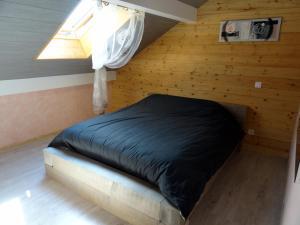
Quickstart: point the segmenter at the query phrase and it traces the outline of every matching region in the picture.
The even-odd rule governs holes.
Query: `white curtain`
[[[108,103],[107,84],[107,72],[105,68],[104,67],[98,70],[95,70],[94,82],[93,99],[93,109],[94,113],[98,115],[104,112],[106,108]]]
[[[107,7],[102,5],[101,1],[98,1],[94,13],[94,22],[91,39],[92,43],[92,53],[93,69],[95,69],[94,92],[93,97],[94,111],[96,114],[100,114],[104,112],[108,102],[107,85],[107,73],[105,67],[114,69],[119,68],[127,64],[138,48],[142,39],[144,28],[144,19],[145,15],[144,12],[138,12],[134,10],[121,8],[110,4]]]

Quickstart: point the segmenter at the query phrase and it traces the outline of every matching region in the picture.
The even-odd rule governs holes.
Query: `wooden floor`
[[[47,144],[49,140],[40,140],[15,148],[0,154],[0,224],[8,225],[127,225],[127,224],[69,190],[55,181],[45,176],[43,161],[42,150]],[[211,188],[197,207],[191,218],[191,225],[278,225],[279,221],[285,181],[286,165],[286,160],[277,157],[264,155],[254,152],[241,152],[234,156],[221,172]]]

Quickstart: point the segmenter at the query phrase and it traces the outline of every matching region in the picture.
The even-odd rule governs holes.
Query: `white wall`
[[[46,90],[52,90],[50,89],[69,87],[82,85],[89,84],[93,84],[94,74],[92,73],[83,73],[85,74],[62,75],[58,76],[42,77],[22,79],[6,80],[0,81],[0,96],[32,92]],[[116,72],[112,71],[108,71],[108,81],[116,79]]]
[[[288,174],[285,200],[283,210],[281,225],[300,225],[300,170],[299,165],[296,165],[297,143],[297,138],[298,140],[297,134],[297,130],[299,126],[300,112],[300,107],[299,110],[294,129],[293,139],[292,139],[290,155],[289,161]]]

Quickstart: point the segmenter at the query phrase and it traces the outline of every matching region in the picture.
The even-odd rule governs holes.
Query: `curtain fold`
[[[100,114],[104,112],[108,103],[107,90],[107,73],[105,67],[115,69],[122,67],[127,64],[134,55],[140,44],[143,36],[144,28],[144,21],[145,13],[130,9],[126,9],[110,4],[107,7],[102,5],[101,1],[97,1],[93,15],[94,23],[92,30],[92,35],[91,39],[92,43],[92,55],[93,69],[95,69],[95,75],[93,101],[94,111],[96,114]]]
[[[93,96],[93,109],[94,113],[98,115],[103,113],[104,112],[106,108],[108,103],[107,84],[107,72],[105,68],[103,66],[103,68],[95,70]]]

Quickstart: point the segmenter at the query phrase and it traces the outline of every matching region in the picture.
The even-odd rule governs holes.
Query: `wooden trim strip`
[[[22,79],[10,80],[6,80],[0,81],[0,96],[4,96],[9,95],[25,93],[52,89],[68,87],[84,85],[93,83],[94,75],[93,73],[86,73],[82,74],[64,75],[56,76],[42,77]],[[116,80],[116,73],[113,71],[108,71],[108,81]]]

